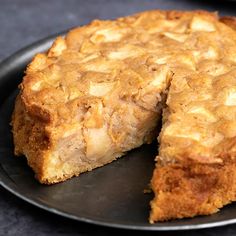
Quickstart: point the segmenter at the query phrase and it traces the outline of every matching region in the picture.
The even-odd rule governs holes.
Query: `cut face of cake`
[[[20,93],[17,99],[12,122],[16,155],[24,154],[40,182],[50,184],[65,180],[82,172],[90,170],[108,163],[123,155],[124,153],[145,143],[150,143],[158,135],[155,131],[165,99],[167,90],[172,74],[167,65],[155,63],[156,52],[161,40],[162,35],[156,40],[157,33],[147,34],[147,30],[155,30],[152,25],[148,25],[147,20],[148,14],[118,19],[117,21],[95,21],[89,25],[72,30],[65,38],[58,37],[47,54],[38,54],[28,66],[25,77],[20,87]],[[152,15],[154,22],[164,15],[154,11]],[[163,25],[163,29],[167,26]]]
[[[151,203],[150,222],[160,221],[203,214],[211,214],[224,205],[235,199],[236,187],[236,177],[234,157],[236,149],[234,143],[236,131],[236,32],[225,24],[234,25],[232,18],[224,18],[224,23],[219,21],[217,15],[203,12],[150,11],[111,21],[94,21],[90,25],[74,29],[67,34],[65,38],[58,37],[47,53],[36,55],[27,68],[25,76],[20,86],[20,93],[17,98],[12,121],[15,150],[16,155],[25,155],[29,164],[35,172],[38,180],[42,183],[50,184],[62,181],[79,174],[111,162],[130,150],[150,142],[157,137],[157,126],[163,112],[162,121],[163,125],[159,138],[159,153],[151,184],[155,197]]]

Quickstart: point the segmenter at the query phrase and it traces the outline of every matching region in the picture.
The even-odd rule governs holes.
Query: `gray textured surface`
[[[156,8],[169,9],[193,9],[220,10],[221,15],[236,15],[236,5],[232,3],[226,4],[216,3],[216,0],[209,1],[183,0],[128,0],[80,0],[47,0],[0,0],[0,61],[17,50],[37,40],[80,24],[84,24],[95,18],[102,18],[100,19],[113,18],[139,11]],[[59,217],[43,211],[26,203],[0,188],[0,235],[77,235],[83,235],[98,234],[107,235],[113,233],[125,233],[124,231],[107,229],[79,223]],[[236,225],[232,225],[218,228],[203,230],[178,233],[166,233],[165,235],[188,235],[190,236],[201,235],[205,236],[236,235]],[[162,233],[155,233],[155,235],[163,235]]]

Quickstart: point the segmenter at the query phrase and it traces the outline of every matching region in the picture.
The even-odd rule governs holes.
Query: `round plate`
[[[18,92],[17,87],[21,80],[26,66],[35,53],[44,51],[49,48],[55,36],[42,40],[20,51],[1,63],[0,68],[0,101],[4,101],[0,105],[0,185],[12,193],[24,200],[38,207],[62,216],[83,222],[112,227],[128,229],[145,230],[178,230],[204,228],[236,223],[236,209],[235,204],[231,204],[223,209],[218,213],[211,216],[197,217],[190,219],[178,220],[150,225],[148,222],[149,208],[149,202],[153,196],[152,194],[144,194],[144,190],[147,189],[153,170],[156,144],[144,146],[138,149],[132,151],[118,160],[108,165],[80,175],[65,182],[50,186],[41,185],[34,179],[34,175],[32,171],[27,165],[25,158],[21,157],[15,157],[13,153],[13,145],[10,125],[11,115],[13,109],[15,96]]]

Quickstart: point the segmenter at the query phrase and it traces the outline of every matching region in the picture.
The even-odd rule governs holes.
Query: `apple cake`
[[[17,97],[12,118],[13,135],[16,155],[25,155],[37,178],[41,183],[50,184],[56,183],[111,162],[130,150],[152,141],[158,134],[157,126],[162,117],[162,127],[159,137],[159,151],[156,160],[156,166],[151,182],[151,186],[155,196],[151,203],[150,222],[215,213],[219,208],[235,199],[236,187],[236,169],[234,158],[236,151],[235,141],[236,131],[236,45],[235,20],[227,16],[219,20],[218,14],[201,11],[183,12],[154,10],[110,21],[95,20],[91,24],[71,30],[65,37],[58,37],[48,52],[37,54],[28,66]]]

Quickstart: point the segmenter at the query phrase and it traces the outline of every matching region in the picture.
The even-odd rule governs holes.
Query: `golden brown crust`
[[[210,12],[202,10],[198,10],[186,12],[182,11],[170,10],[171,11],[166,11],[166,18],[170,20],[178,19],[186,16],[192,15],[194,12],[194,15],[205,16],[206,16],[210,18],[212,18],[216,20],[218,19],[218,13],[216,12]]]
[[[36,158],[31,158],[28,160],[29,164],[34,170],[36,172],[39,179],[42,175],[43,171],[42,169],[44,164],[44,157],[43,153],[50,148],[50,143],[47,134],[45,130],[45,123],[37,118],[31,120],[28,116],[27,111],[19,95],[16,97],[15,109],[12,117],[13,131],[15,143],[15,149],[14,151],[17,156],[23,153],[29,156],[38,157]]]
[[[151,202],[152,211],[150,217],[150,222],[153,223],[153,219],[157,219],[160,221],[164,221],[172,219],[188,217],[193,217],[197,215],[208,215],[216,212],[226,204],[236,200],[235,196],[236,188],[236,171],[235,173],[236,163],[228,163],[224,165],[216,164],[207,166],[203,164],[194,164],[189,166],[185,166],[177,164],[173,164],[163,167],[157,167],[153,174],[152,185],[154,190],[159,192],[158,196]]]

